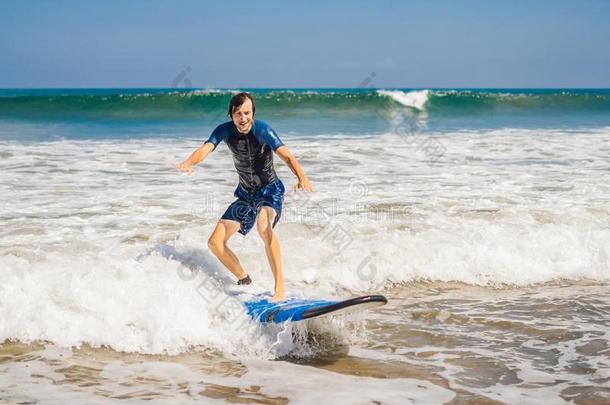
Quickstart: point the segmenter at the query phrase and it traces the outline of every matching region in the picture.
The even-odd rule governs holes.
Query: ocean
[[[389,304],[367,312],[283,325],[263,325],[250,321],[235,300],[235,281],[207,249],[207,239],[232,197],[238,180],[228,148],[222,145],[188,176],[174,167],[205,141],[214,127],[227,120],[227,102],[238,89],[0,89],[0,403],[164,403],[377,404],[500,403],[597,404],[610,402],[610,89],[374,89],[364,85],[355,89],[250,89],[256,101],[256,117],[269,123],[300,162],[315,191],[309,195],[291,191],[296,179],[278,158],[274,165],[287,190],[282,219],[276,229],[281,244],[287,292],[289,297],[339,299],[374,293],[386,295]],[[230,243],[254,281],[251,292],[269,291],[274,284],[260,239],[254,231],[246,237],[235,236]]]

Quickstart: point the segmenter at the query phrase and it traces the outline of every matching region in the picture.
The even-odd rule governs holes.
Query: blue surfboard
[[[387,304],[387,299],[382,295],[368,295],[341,301],[321,300],[292,299],[276,302],[270,302],[266,299],[255,301],[246,301],[244,304],[249,315],[255,320],[265,323],[269,322],[274,323],[281,323],[287,321],[299,321],[329,315],[334,315],[363,310]]]

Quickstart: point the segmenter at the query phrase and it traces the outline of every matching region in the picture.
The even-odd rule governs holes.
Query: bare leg
[[[263,205],[257,219],[257,230],[263,241],[265,246],[265,250],[275,281],[273,300],[280,300],[284,298],[284,285],[282,267],[281,254],[279,242],[274,232],[272,227],[276,214],[275,210],[273,208]]]
[[[208,241],[208,246],[210,250],[223,264],[224,266],[240,280],[247,276],[247,274],[242,267],[237,257],[229,248],[227,244],[228,240],[239,230],[240,226],[239,222],[228,220],[220,220],[213,232]]]

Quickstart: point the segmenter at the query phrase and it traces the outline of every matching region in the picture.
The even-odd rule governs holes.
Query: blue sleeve
[[[280,147],[284,145],[275,131],[268,125],[262,121],[258,121],[257,124],[256,130],[257,139],[261,142],[269,146],[274,152]]]
[[[216,148],[218,144],[222,141],[226,141],[228,134],[229,133],[227,123],[217,126],[210,136],[204,143],[211,143],[214,145],[214,149]]]

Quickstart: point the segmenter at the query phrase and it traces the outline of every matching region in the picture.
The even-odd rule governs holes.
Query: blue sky
[[[103,1],[34,1],[2,0],[0,4],[0,87],[170,87],[176,76],[188,66],[190,70],[186,77],[196,87],[355,87],[371,73],[375,73],[373,85],[382,87],[610,87],[610,1],[369,1],[299,2],[277,1]]]

